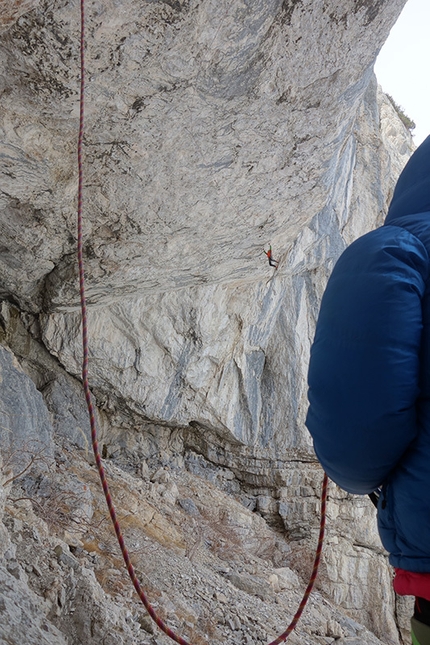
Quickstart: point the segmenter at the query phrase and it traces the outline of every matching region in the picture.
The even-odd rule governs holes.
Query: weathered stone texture
[[[310,570],[317,531],[321,473],[305,428],[307,363],[320,299],[333,263],[350,241],[383,221],[396,179],[413,148],[411,137],[373,78],[373,60],[406,1],[310,0],[191,0],[136,2],[107,0],[86,5],[86,128],[84,140],[84,236],[90,340],[90,382],[98,409],[99,441],[139,570],[164,615],[196,642],[267,642],[293,613]],[[0,636],[12,643],[123,643],[141,645],[163,642],[128,591],[93,469],[87,416],[79,384],[82,356],[76,266],[76,222],[79,18],[79,3],[37,1],[7,4],[1,18],[0,66],[0,290],[1,442],[3,457],[0,547],[9,556],[1,570],[7,619]],[[291,643],[397,645],[410,608],[393,597],[390,570],[376,534],[374,510],[366,500],[345,495],[331,485],[327,542],[317,594]],[[25,473],[9,463],[15,447],[36,441],[46,442],[48,453],[35,461],[21,449]],[[14,629],[21,617],[15,605],[32,617],[32,630]],[[263,252],[270,243],[280,268],[271,269]]]
[[[85,148],[85,228],[89,299],[93,302],[107,301],[130,294],[155,293],[193,285],[259,281],[264,267],[263,245],[271,243],[284,264],[293,240],[331,198],[353,131],[357,111],[370,78],[375,55],[405,1],[379,2],[375,12],[353,0],[333,1],[328,5],[311,2],[287,3],[271,0],[248,3],[236,2],[136,3],[129,0],[118,7],[113,1],[87,7],[87,106]],[[44,297],[50,306],[63,308],[76,302],[76,283],[70,253],[74,251],[75,225],[78,44],[78,5],[49,2],[22,16],[4,35],[1,46],[2,74],[2,208],[8,215],[4,218],[3,287],[27,307],[40,311]]]

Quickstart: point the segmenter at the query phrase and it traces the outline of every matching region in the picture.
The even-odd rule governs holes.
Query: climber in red
[[[269,250],[267,251],[264,250],[264,252],[268,258],[269,264],[271,266],[277,269],[278,267],[279,262],[272,257],[272,253],[271,244],[269,247]]]

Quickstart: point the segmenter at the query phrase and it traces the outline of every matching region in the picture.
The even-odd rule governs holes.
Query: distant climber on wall
[[[430,137],[428,137],[409,160],[398,181],[384,225],[358,239],[345,250],[334,268],[322,300],[309,366],[309,407],[306,424],[313,438],[315,451],[327,474],[343,489],[353,494],[371,494],[378,489],[378,526],[381,539],[395,569],[394,588],[398,594],[415,596],[415,612],[411,621],[413,645],[430,645]]]
[[[279,262],[273,258],[272,253],[272,249],[270,244],[268,251],[264,250],[264,252],[268,258],[269,264],[271,266],[277,269],[278,267]]]

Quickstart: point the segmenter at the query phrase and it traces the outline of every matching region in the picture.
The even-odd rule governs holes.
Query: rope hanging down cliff
[[[77,152],[78,162],[78,197],[77,218],[78,240],[77,248],[82,327],[82,342],[83,352],[82,375],[83,387],[89,415],[93,450],[97,467],[109,512],[127,570],[134,587],[147,611],[153,620],[163,632],[173,640],[181,645],[190,645],[187,641],[170,629],[157,614],[148,599],[137,577],[124,541],[107,481],[98,446],[96,420],[90,392],[88,377],[88,357],[89,351],[86,298],[85,293],[85,278],[83,256],[83,163],[84,107],[85,75],[84,39],[85,33],[85,0],[80,0],[80,102],[78,148]],[[325,526],[327,490],[328,478],[324,475],[321,504],[321,518],[318,544],[311,576],[307,587],[298,609],[291,623],[285,631],[268,645],[277,645],[285,640],[294,629],[303,611],[313,587],[316,578],[322,550]]]

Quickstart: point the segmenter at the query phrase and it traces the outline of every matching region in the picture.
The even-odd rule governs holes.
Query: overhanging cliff
[[[319,300],[332,264],[349,241],[382,222],[397,176],[412,150],[411,137],[377,87],[373,72],[374,59],[406,1],[332,0],[326,3],[301,0],[119,2],[88,2],[86,14],[86,55],[87,65],[84,188],[85,245],[90,341],[90,382],[98,406],[105,456],[147,479],[162,466],[208,478],[265,518],[275,531],[282,525],[302,553],[312,536],[319,478],[309,437],[305,430],[307,361]],[[59,441],[85,451],[89,436],[79,387],[81,355],[76,262],[76,223],[79,14],[75,2],[10,3],[2,18],[0,144],[0,280],[2,339],[41,394],[15,373],[6,353],[2,371],[17,380],[21,398],[3,395],[3,446],[7,453],[14,435],[31,444],[42,424],[52,456]],[[387,643],[398,643],[388,569],[376,539],[372,510],[348,498],[343,515],[333,506],[333,537],[341,546],[327,554],[322,590]],[[376,577],[388,598],[378,605],[365,589]],[[13,411],[26,405],[33,420],[20,435],[23,422]],[[271,244],[279,269],[271,269],[263,252]],[[344,573],[354,568],[359,591]]]

